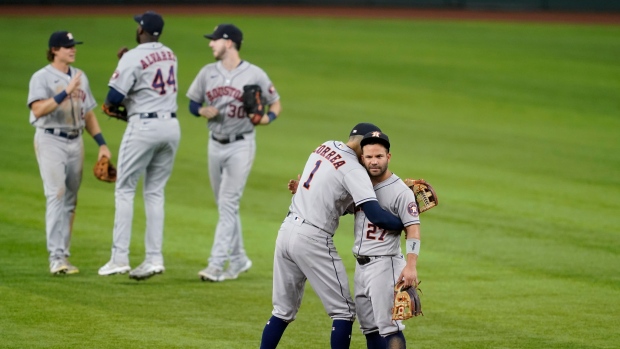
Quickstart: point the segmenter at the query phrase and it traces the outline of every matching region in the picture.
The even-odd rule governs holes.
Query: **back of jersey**
[[[308,222],[330,233],[334,233],[338,226],[340,217],[348,206],[353,202],[357,205],[376,199],[373,187],[366,171],[360,163],[355,152],[344,143],[336,141],[328,141],[319,146],[310,156],[305,166],[297,191],[292,200],[290,211],[296,213]]]
[[[123,55],[109,83],[110,86],[126,96],[123,102],[130,116],[139,113],[177,112],[177,59],[171,49],[158,42],[150,42],[141,44]]]

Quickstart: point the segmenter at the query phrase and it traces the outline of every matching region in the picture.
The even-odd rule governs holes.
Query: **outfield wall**
[[[449,9],[515,11],[580,11],[584,12],[601,11],[607,11],[620,12],[620,1],[616,0],[208,0],[177,0],[173,2],[169,0],[0,0],[0,5],[124,5],[143,5],[148,4],[169,5],[173,4],[186,5],[298,5],[309,6],[313,5],[328,6],[401,7]]]

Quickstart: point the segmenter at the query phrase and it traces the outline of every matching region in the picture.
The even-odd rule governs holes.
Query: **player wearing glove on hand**
[[[50,36],[47,58],[51,63],[34,74],[30,81],[27,105],[30,109],[30,122],[36,129],[34,140],[35,150],[46,197],[46,229],[47,249],[49,254],[50,272],[54,274],[78,274],[78,269],[68,261],[71,236],[77,201],[77,196],[82,178],[84,147],[82,136],[84,128],[92,136],[99,146],[98,159],[111,158],[111,154],[102,135],[96,116],[92,110],[96,105],[87,77],[82,71],[71,66],[75,59],[77,45],[83,42],[75,41],[71,33],[64,31],[57,31]]]
[[[360,141],[367,132],[381,132],[377,126],[367,123],[360,123],[353,128],[346,143],[328,140],[315,149],[309,157],[302,173],[299,189],[294,195],[287,215],[278,233],[274,258],[272,315],[264,329],[260,349],[275,349],[289,323],[295,319],[302,301],[306,280],[310,283],[332,321],[330,344],[332,349],[349,348],[356,307],[350,293],[345,267],[333,243],[333,236],[339,224],[340,218],[347,208],[355,204],[380,228],[399,231],[404,228],[400,218],[380,207],[367,172],[358,160],[361,155]]]
[[[375,225],[360,208],[355,210],[355,240],[353,252],[357,260],[355,275],[355,301],[360,328],[366,337],[368,349],[394,348],[394,349],[405,348],[405,338],[402,333],[405,327],[400,320],[393,318],[393,308],[395,304],[395,286],[400,283],[399,288],[411,288],[414,293],[419,282],[417,272],[417,259],[420,248],[420,224],[418,208],[413,191],[397,176],[387,169],[391,158],[389,137],[381,132],[372,132],[365,135],[361,142],[362,152],[362,164],[366,167],[381,207],[399,216],[405,228],[406,240],[406,257],[402,256],[400,243],[401,231],[383,229]],[[420,306],[417,312],[413,312],[415,316],[422,314]]]
[[[237,278],[239,274],[248,270],[253,265],[244,248],[241,223],[239,212],[240,202],[255,156],[256,147],[255,132],[255,125],[266,125],[274,121],[281,111],[280,97],[266,73],[260,68],[240,58],[239,51],[241,47],[243,36],[239,28],[231,24],[222,24],[217,26],[212,34],[205,35],[210,41],[209,45],[216,61],[203,67],[194,80],[187,93],[190,111],[194,116],[206,118],[209,131],[208,152],[208,164],[210,181],[218,209],[219,219],[216,226],[214,240],[207,267],[198,273],[201,279],[215,282]]]
[[[120,59],[118,65],[109,82],[109,90],[104,109],[117,111],[109,116],[117,117],[115,113],[120,113],[122,119],[123,113],[118,108],[121,104],[125,105],[127,126],[119,149],[118,172],[115,189],[115,215],[111,259],[98,270],[99,275],[123,274],[129,272],[130,279],[143,280],[165,272],[162,250],[164,221],[164,190],[173,168],[175,156],[180,140],[180,126],[176,117],[177,105],[177,60],[173,51],[159,41],[164,25],[163,17],[153,12],[147,12],[133,17],[138,24],[136,38],[139,45],[131,50],[119,52]],[[139,178],[144,174],[143,192],[147,223],[145,234],[145,259],[138,267],[131,269],[129,263],[129,254],[135,193]]]

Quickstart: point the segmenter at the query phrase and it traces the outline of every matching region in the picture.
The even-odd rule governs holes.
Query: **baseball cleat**
[[[203,281],[206,281],[219,282],[224,280],[223,269],[212,266],[209,266],[203,270],[201,270],[198,274]]]
[[[130,269],[131,269],[129,265],[121,264],[115,264],[114,262],[110,261],[109,262],[99,269],[98,274],[102,276],[112,275],[117,274],[124,274],[130,271]]]
[[[158,274],[162,274],[165,270],[164,265],[154,264],[145,261],[135,269],[131,270],[129,274],[129,278],[134,279],[139,281],[141,280],[145,280],[153,276]]]
[[[229,265],[228,270],[224,271],[223,275],[224,279],[230,280],[239,278],[238,277],[240,273],[247,272],[252,266],[252,261],[248,259],[245,263],[241,264],[234,265],[234,264]]]
[[[64,261],[67,268],[65,272],[67,274],[75,274],[79,273],[79,269],[68,261],[66,258]]]
[[[64,274],[68,271],[68,267],[65,261],[61,259],[56,259],[50,262],[50,273],[55,275]]]

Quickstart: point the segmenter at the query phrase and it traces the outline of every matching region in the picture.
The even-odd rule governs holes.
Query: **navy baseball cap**
[[[162,33],[164,25],[164,21],[162,17],[158,14],[152,11],[148,11],[141,15],[135,15],[134,19],[145,31],[154,36],[158,36]]]
[[[359,123],[351,130],[350,135],[350,136],[361,135],[365,135],[370,132],[377,131],[381,132],[380,128],[373,124],[369,123]]]
[[[383,144],[389,152],[390,147],[390,144],[389,139],[387,135],[379,131],[371,131],[373,132],[366,133],[360,143],[360,144],[362,148],[366,145],[371,144]]]
[[[82,44],[84,42],[76,41],[74,40],[73,36],[70,32],[64,31],[57,31],[52,33],[50,37],[48,42],[49,48],[56,47],[71,47],[78,44]]]
[[[239,28],[232,24],[221,24],[214,28],[214,33],[203,35],[207,38],[212,40],[227,39],[231,40],[237,44],[237,49],[240,49],[243,38],[243,34]]]

